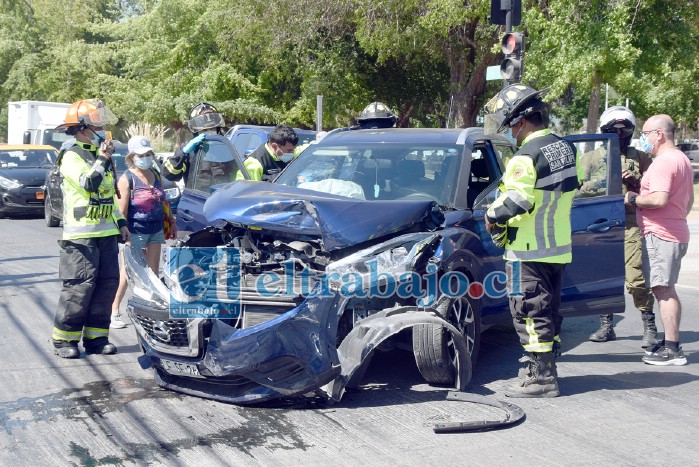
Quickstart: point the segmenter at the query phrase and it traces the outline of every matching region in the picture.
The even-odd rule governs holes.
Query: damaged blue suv
[[[189,394],[240,404],[248,404],[290,395],[314,395],[338,401],[346,388],[359,383],[374,350],[392,335],[409,333],[419,373],[430,383],[467,386],[478,358],[481,331],[493,324],[511,322],[505,285],[506,271],[501,249],[495,246],[484,228],[484,210],[498,195],[498,184],[507,160],[516,150],[503,135],[485,135],[480,128],[461,129],[390,129],[339,131],[310,146],[271,183],[240,180],[217,190],[202,205],[209,226],[177,242],[175,251],[199,248],[235,250],[235,294],[218,294],[214,288],[200,291],[215,308],[229,311],[218,318],[173,316],[170,303],[178,286],[176,277],[167,273],[162,281],[151,272],[139,252],[127,251],[127,271],[133,295],[127,306],[143,351],[141,366],[153,369],[158,385]],[[597,190],[578,194],[572,210],[573,262],[565,270],[561,312],[566,316],[624,312],[623,267],[624,212],[618,142],[614,134],[569,136],[582,155],[595,152],[608,170],[586,175]],[[244,171],[241,158],[224,137],[207,137],[204,153],[209,164],[225,164],[225,172]]]

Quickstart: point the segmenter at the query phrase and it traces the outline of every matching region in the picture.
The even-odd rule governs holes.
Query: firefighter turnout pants
[[[119,283],[118,243],[117,236],[67,240],[59,240],[60,249],[59,276],[63,283],[56,313],[52,337],[54,342],[78,342],[82,337],[84,345],[92,339],[108,337],[111,315],[111,308]]]
[[[552,351],[554,341],[560,343],[560,332],[563,319],[559,312],[561,297],[562,278],[565,264],[556,263],[511,261],[511,270],[508,276],[509,303],[515,329],[522,345],[526,352],[548,352]]]
[[[627,219],[627,225],[625,229],[625,241],[624,245],[625,267],[625,283],[627,291],[632,297],[636,308],[642,312],[653,312],[654,297],[651,290],[646,283],[642,271],[642,237],[639,227],[634,225],[630,225]]]

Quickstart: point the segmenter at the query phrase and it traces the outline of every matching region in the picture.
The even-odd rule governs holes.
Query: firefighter
[[[386,105],[380,102],[373,102],[365,107],[357,120],[357,124],[350,129],[366,129],[389,128],[393,127],[397,121],[397,117],[392,113]]]
[[[262,144],[245,159],[244,164],[251,181],[273,181],[276,177],[299,153],[295,153],[299,138],[293,128],[287,125],[281,124],[275,127],[270,134],[269,138],[269,142]],[[237,179],[242,179],[242,173],[238,171]]]
[[[642,271],[642,239],[636,217],[636,207],[628,204],[625,207],[625,237],[624,246],[625,268],[625,285],[628,293],[632,296],[635,306],[641,313],[644,330],[641,348],[651,348],[658,343],[657,336],[657,331],[653,309],[654,300],[652,292],[646,284]],[[624,196],[627,191],[640,192],[640,179],[652,162],[651,156],[646,153],[631,146],[630,144],[635,128],[635,117],[631,110],[624,106],[614,106],[605,110],[600,119],[600,132],[605,133],[616,133],[619,138],[620,149],[622,154],[622,170],[623,190]],[[614,341],[616,337],[613,327],[613,314],[601,314],[600,319],[600,328],[589,337],[589,341],[598,342]],[[606,181],[606,169],[603,175]]]
[[[519,149],[507,163],[502,185],[502,193],[487,210],[485,217],[486,226],[496,244],[505,248],[504,257],[509,264],[508,285],[510,309],[516,331],[526,354],[520,360],[525,366],[519,372],[519,381],[505,394],[510,397],[557,397],[559,392],[555,359],[560,345],[559,335],[562,319],[559,310],[563,270],[572,258],[572,247],[570,213],[574,195],[579,186],[580,174],[575,146],[552,133],[548,128],[548,108],[541,98],[548,90],[537,91],[527,85],[513,84],[505,88],[488,102],[486,109],[490,125],[496,125],[498,133],[509,127]]]
[[[223,116],[212,104],[205,102],[200,102],[191,108],[189,114],[189,119],[186,123],[188,127],[194,136],[189,142],[177,148],[173,157],[166,159],[163,165],[163,174],[168,180],[177,181],[183,178],[186,184],[190,164],[190,159],[199,149],[204,139],[206,134],[220,135],[224,135],[225,120]]]
[[[68,108],[63,124],[55,129],[75,137],[73,145],[61,152],[58,163],[61,176],[64,213],[59,268],[59,276],[63,283],[56,312],[52,336],[55,354],[63,358],[79,358],[78,344],[81,338],[86,354],[114,354],[118,350],[108,339],[112,303],[119,283],[118,239],[128,243],[130,236],[126,223],[117,206],[113,162],[111,158],[114,148],[111,140],[106,140],[104,125],[116,123],[117,119],[100,99],[79,100]]]

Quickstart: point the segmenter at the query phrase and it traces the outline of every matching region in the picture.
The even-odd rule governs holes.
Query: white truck
[[[70,104],[66,103],[38,101],[27,101],[20,101],[8,102],[8,129],[7,140],[8,144],[37,144],[50,145],[59,149],[62,143],[70,137],[64,133],[55,133],[54,128],[64,122],[66,112]]]

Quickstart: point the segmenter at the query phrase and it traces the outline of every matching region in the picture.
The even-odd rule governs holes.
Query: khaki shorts
[[[651,288],[659,286],[667,287],[674,286],[677,282],[681,265],[681,261],[687,251],[688,247],[688,243],[678,243],[665,240],[658,237],[652,234],[646,234],[643,239],[642,257],[644,278]]]

